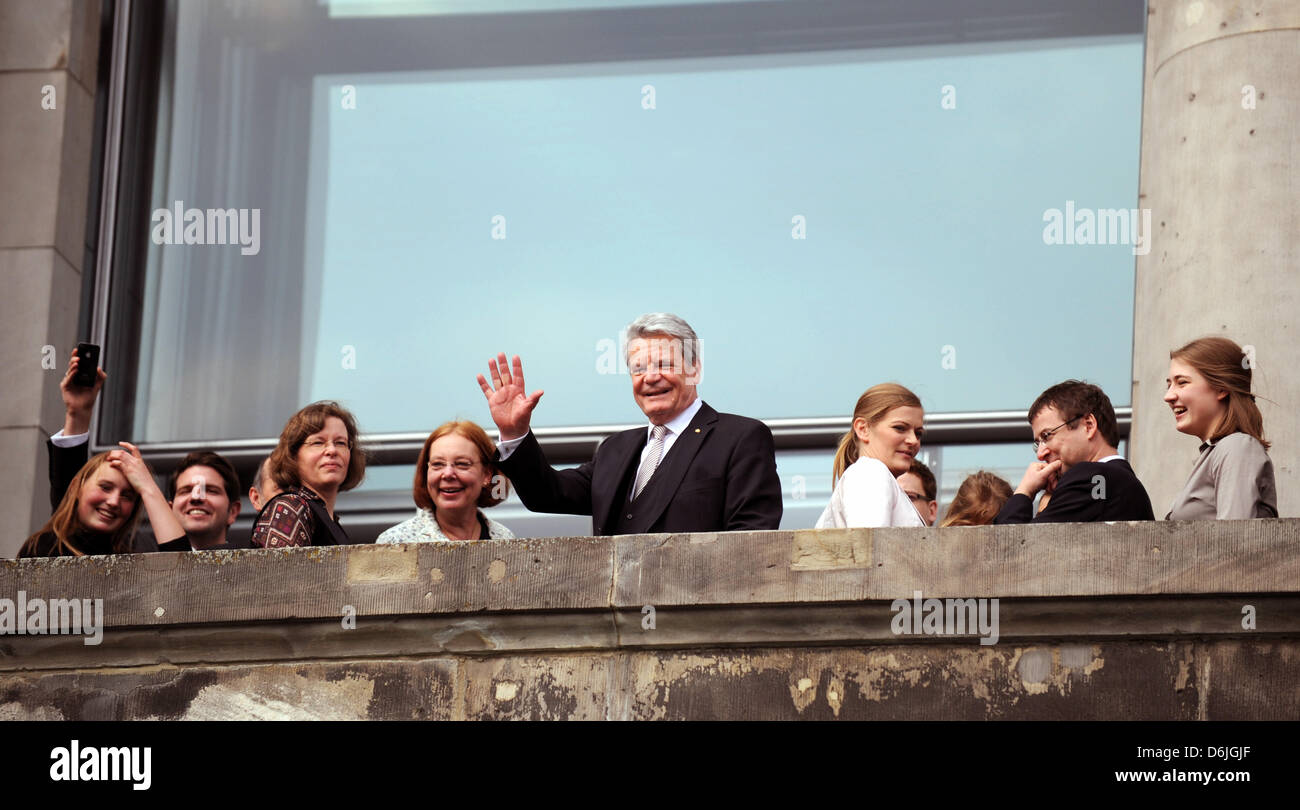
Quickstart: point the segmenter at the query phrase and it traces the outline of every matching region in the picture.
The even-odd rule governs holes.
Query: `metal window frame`
[[[107,344],[107,320],[116,231],[117,201],[122,145],[122,128],[125,103],[126,67],[133,0],[117,0],[113,13],[113,28],[111,36],[111,62],[106,103],[103,162],[99,188],[99,215],[90,332],[95,342],[102,347]],[[90,443],[92,448],[99,450],[99,426],[102,402],[97,400],[90,427]]]

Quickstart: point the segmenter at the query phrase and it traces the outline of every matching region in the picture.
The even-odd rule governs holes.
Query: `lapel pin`
[[[699,433],[701,432],[699,428],[697,428],[693,430],[695,433]]]

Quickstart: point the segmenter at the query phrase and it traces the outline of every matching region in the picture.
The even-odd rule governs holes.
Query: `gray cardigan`
[[[1175,500],[1166,520],[1274,518],[1278,516],[1273,465],[1263,445],[1253,437],[1240,431],[1202,445],[1200,455],[1186,484]]]

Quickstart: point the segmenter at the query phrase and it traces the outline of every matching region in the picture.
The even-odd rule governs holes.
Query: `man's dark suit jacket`
[[[630,502],[619,496],[637,466],[648,437],[644,426],[613,435],[599,446],[592,460],[575,469],[557,471],[550,466],[535,437],[531,432],[506,460],[498,463],[526,506],[532,511],[592,515],[594,536],[622,533],[664,533],[778,529],[782,513],[782,496],[771,432],[762,422],[738,415],[719,413],[705,403],[676,440],[639,497]]]
[[[1126,460],[1117,459],[1106,462],[1085,462],[1073,466],[1060,479],[1046,508],[1035,517],[1032,513],[1032,499],[1022,494],[1012,494],[995,519],[994,524],[1155,520],[1148,494]],[[1101,476],[1103,481],[1094,481],[1094,476]]]

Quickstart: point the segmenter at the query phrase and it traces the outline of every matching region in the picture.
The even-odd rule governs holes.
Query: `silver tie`
[[[655,472],[661,459],[666,436],[668,431],[664,425],[655,425],[652,429],[652,436],[649,451],[640,466],[633,487],[632,500],[638,496]]]

